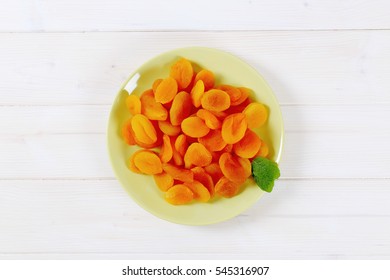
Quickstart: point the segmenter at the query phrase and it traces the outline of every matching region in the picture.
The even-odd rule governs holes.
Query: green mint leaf
[[[252,162],[252,175],[257,185],[263,190],[267,192],[271,192],[273,188],[274,184],[274,181],[280,177],[280,171],[277,163],[265,158],[260,157],[255,159]]]

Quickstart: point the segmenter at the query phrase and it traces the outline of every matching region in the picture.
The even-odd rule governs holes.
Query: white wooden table
[[[307,259],[390,259],[390,1],[374,0],[229,1],[130,0],[90,1],[0,0],[0,259],[54,258],[58,259],[153,258],[181,258],[206,259],[210,258]],[[215,47],[232,53],[252,64],[269,82],[281,103],[286,129],[285,149],[281,165],[282,177],[273,193],[264,197],[251,209],[234,219],[223,223],[205,227],[191,227],[172,224],[150,215],[133,202],[115,179],[108,160],[105,134],[109,110],[115,94],[128,75],[146,60],[162,52],[175,48],[195,45]]]

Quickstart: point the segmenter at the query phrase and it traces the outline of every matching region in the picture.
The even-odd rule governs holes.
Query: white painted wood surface
[[[58,1],[4,1],[0,2],[0,174],[0,259],[43,258],[63,259],[148,258],[173,258],[342,259],[390,259],[390,253],[390,85],[390,3],[385,1],[199,1],[189,9],[183,1]],[[282,176],[273,193],[264,197],[251,209],[234,219],[220,224],[204,227],[190,227],[171,224],[150,215],[133,202],[116,180],[110,167],[106,150],[105,133],[110,106],[117,91],[128,75],[146,60],[163,51],[190,45],[199,45],[220,48],[241,57],[256,68],[268,81],[279,99],[285,120],[286,144],[281,164]]]
[[[166,30],[255,30],[263,29],[276,30],[286,29],[290,30],[301,29],[382,29],[390,27],[390,19],[388,15],[388,0],[383,0],[283,0],[268,1],[264,0],[197,0],[196,2],[187,0],[167,0],[163,1],[153,0],[112,0],[108,1],[72,0],[65,1],[55,0],[18,0],[12,1],[0,0],[0,21],[1,31],[67,31],[101,31]]]

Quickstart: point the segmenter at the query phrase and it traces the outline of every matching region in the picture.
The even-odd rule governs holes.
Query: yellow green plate
[[[130,116],[125,104],[126,94],[134,94],[139,95],[144,91],[150,88],[155,79],[168,77],[170,67],[179,57],[184,57],[193,62],[195,70],[200,67],[214,72],[217,84],[228,84],[247,87],[253,90],[255,100],[265,104],[269,110],[269,118],[265,126],[257,131],[270,147],[270,158],[278,163],[281,155],[284,131],[282,117],[279,105],[271,89],[256,70],[238,58],[228,53],[215,49],[199,47],[189,47],[174,50],[161,54],[145,63],[132,74],[118,93],[112,107],[109,119],[108,130],[108,148],[112,166],[119,181],[134,200],[143,208],[158,217],[174,223],[193,225],[203,225],[217,223],[231,218],[243,212],[257,201],[264,194],[256,185],[253,180],[248,180],[244,189],[236,196],[230,199],[220,198],[215,198],[208,203],[195,202],[188,205],[174,206],[167,203],[164,199],[164,193],[159,190],[155,184],[152,176],[136,174],[127,169],[127,162],[132,153],[139,148],[135,146],[129,146],[124,143],[120,134],[122,125]]]

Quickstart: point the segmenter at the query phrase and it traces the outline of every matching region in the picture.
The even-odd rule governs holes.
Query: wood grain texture
[[[375,104],[390,103],[390,81],[389,77],[390,51],[390,31],[315,31],[253,32],[153,32],[109,33],[0,34],[0,71],[2,75],[0,82],[0,105],[27,105],[111,104],[115,95],[128,76],[147,60],[164,51],[185,46],[205,46],[218,48],[232,53],[243,59],[253,66],[262,74],[272,87],[281,104]]]
[[[204,227],[191,227],[172,224],[158,219],[143,210],[129,199],[116,180],[72,180],[68,181],[46,180],[26,180],[4,181],[0,182],[2,193],[0,199],[0,226],[2,230],[0,237],[0,258],[7,258],[9,254],[19,254],[25,258],[29,258],[62,253],[72,258],[72,253],[83,257],[106,258],[111,255],[116,258],[121,255],[132,258],[151,258],[165,253],[167,258],[258,258],[262,259],[273,258],[386,258],[390,257],[390,242],[388,238],[390,231],[390,207],[386,199],[389,195],[389,182],[384,180],[375,181],[375,186],[367,193],[367,181],[340,181],[336,183],[332,180],[306,181],[279,181],[274,193],[263,198],[253,207],[236,218],[220,224]]]
[[[78,1],[74,0],[66,1],[50,1],[42,0],[32,1],[26,0],[12,1],[2,0],[0,14],[0,31],[6,32],[15,31],[29,32],[34,31],[104,31],[161,30],[251,30],[266,29],[270,30],[289,29],[381,29],[390,27],[390,20],[388,16],[389,2],[385,0],[372,0],[346,1],[330,0],[326,1],[314,0],[277,1],[239,0],[215,0],[211,2],[206,0],[199,0],[195,3],[190,1],[171,0],[165,1],[148,0],[138,1],[134,0],[92,1]]]

